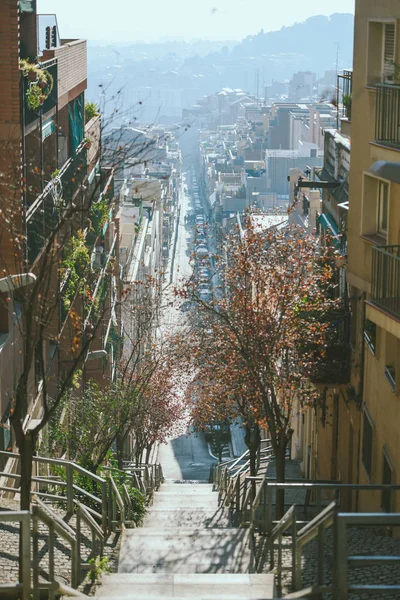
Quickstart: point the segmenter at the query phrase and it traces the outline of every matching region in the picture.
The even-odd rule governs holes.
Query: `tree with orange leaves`
[[[246,440],[251,454],[251,474],[255,473],[255,446],[259,439],[259,428],[267,428],[275,456],[277,481],[285,481],[285,454],[292,435],[292,421],[297,405],[304,408],[315,404],[321,393],[310,384],[310,379],[322,368],[329,336],[332,332],[332,316],[339,309],[333,291],[333,270],[329,249],[320,248],[317,241],[295,226],[278,227],[262,230],[256,228],[251,213],[244,217],[244,228],[227,237],[224,248],[224,258],[219,261],[218,270],[220,279],[224,281],[224,295],[216,293],[212,302],[204,302],[197,293],[195,278],[189,282],[187,292],[196,301],[201,313],[201,327],[193,330],[189,340],[190,352],[200,398],[192,409],[196,419],[201,412],[206,421],[212,413],[232,419],[239,415],[243,417],[246,427]],[[281,492],[277,497],[277,512],[282,515],[284,508],[284,496]]]

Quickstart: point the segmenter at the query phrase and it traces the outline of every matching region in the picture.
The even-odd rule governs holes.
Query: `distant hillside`
[[[336,60],[337,46],[339,42],[339,59],[341,68],[346,68],[352,66],[353,44],[354,16],[350,14],[343,14],[337,13],[330,16],[314,16],[301,23],[297,23],[289,27],[284,27],[280,30],[266,33],[262,31],[254,36],[249,36],[231,50],[232,57],[250,57],[293,54],[301,56],[307,62],[302,70],[306,68],[317,71],[322,71],[332,67]]]
[[[272,80],[290,79],[295,72],[310,70],[321,76],[327,71],[336,69],[337,45],[339,43],[339,69],[349,68],[352,64],[353,30],[354,17],[349,14],[335,14],[330,17],[316,16],[281,30],[247,37],[240,43],[208,42],[171,42],[155,44],[134,43],[130,44],[90,44],[88,55],[88,89],[87,96],[91,101],[102,102],[107,98],[105,113],[112,113],[117,97],[119,106],[124,101],[124,111],[120,107],[113,117],[116,121],[139,120],[147,123],[162,117],[175,122],[181,119],[182,109],[193,105],[205,94],[212,94],[224,87],[239,88],[254,94],[258,85],[259,92],[263,94],[263,84],[267,85]],[[129,119],[126,111],[132,113]]]

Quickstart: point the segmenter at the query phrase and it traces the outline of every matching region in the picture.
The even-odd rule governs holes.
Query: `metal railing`
[[[58,226],[61,213],[72,201],[75,194],[82,185],[87,173],[87,151],[84,141],[77,148],[75,156],[71,157],[62,167],[59,172],[46,186],[42,192],[26,210],[26,218],[28,254],[28,259],[31,264],[35,261],[52,233]]]
[[[375,125],[375,142],[396,148],[400,147],[400,85],[388,84],[381,83],[376,85],[376,102]]]
[[[396,317],[400,317],[400,246],[386,246],[382,247],[372,247],[372,270],[371,293],[371,301],[375,304]]]
[[[258,504],[259,511],[255,513],[251,525],[252,529],[268,535],[279,521],[274,519],[275,497],[277,490],[282,490],[293,493],[303,492],[304,496],[304,501],[303,505],[296,504],[297,509],[302,509],[303,514],[301,519],[297,519],[298,524],[306,525],[309,521],[305,520],[309,508],[311,507],[318,512],[334,500],[339,508],[342,504],[348,500],[348,495],[354,492],[355,494],[381,492],[385,490],[390,491],[391,494],[400,493],[400,485],[390,484],[345,484],[338,482],[298,481],[288,481],[284,483],[280,483],[267,479],[263,479],[262,485],[264,492],[259,494],[262,501]]]
[[[351,121],[352,103],[352,80],[353,74],[352,70],[343,70],[343,72],[337,76],[337,127],[339,130],[339,122],[342,117]]]
[[[400,597],[400,585],[388,585],[384,583],[368,584],[349,584],[349,571],[351,567],[359,569],[373,566],[400,565],[400,556],[376,556],[372,554],[366,554],[366,547],[362,556],[354,555],[349,555],[347,542],[348,536],[347,528],[352,526],[371,527],[400,527],[400,514],[371,514],[339,513],[335,520],[334,570],[333,600],[347,600],[354,593],[364,593],[373,594],[375,598],[380,598],[386,594],[396,593],[396,597]]]
[[[363,555],[349,555],[347,527],[398,527],[400,523],[400,514],[346,513],[338,513],[336,502],[332,502],[309,523],[299,531],[296,531],[295,508],[294,504],[268,535],[271,569],[275,568],[275,573],[277,577],[277,585],[278,597],[282,597],[282,571],[290,569],[292,573],[292,584],[293,592],[285,595],[287,599],[320,597],[325,593],[331,593],[334,600],[348,600],[353,593],[368,593],[380,598],[387,594],[400,593],[400,584],[390,585],[381,582],[373,584],[350,584],[349,570],[375,566],[400,565],[400,556],[384,556],[367,553],[367,548],[363,549]],[[302,555],[304,547],[317,538],[315,584],[302,588]],[[325,531],[333,526],[333,563],[325,560]],[[291,567],[282,566],[282,550],[291,547]],[[283,545],[283,534],[290,529],[292,534],[292,543]],[[275,567],[274,544],[278,541],[278,559]],[[325,580],[327,576],[331,579],[328,584]]]
[[[46,476],[33,475],[32,480],[34,485],[31,494],[57,504],[66,505],[66,513],[73,514],[77,502],[85,506],[86,510],[97,522],[101,523],[104,535],[114,529],[116,524],[121,527],[124,523],[124,511],[120,511],[118,520],[110,518],[110,511],[109,506],[120,502],[115,497],[115,490],[110,482],[111,476],[104,478],[90,472],[74,462],[61,459],[53,459],[36,456],[32,458],[40,474],[40,467],[45,467],[47,471]],[[74,482],[79,481],[79,477],[83,477],[88,482],[92,482],[93,488],[93,494]],[[5,480],[10,479],[18,482],[21,476],[17,473],[2,471],[0,475]],[[0,491],[19,494],[19,488],[4,485],[0,485]],[[0,457],[15,459],[19,462],[19,455],[15,453],[0,451]],[[62,476],[53,474],[51,469],[62,469]]]
[[[151,500],[155,491],[159,489],[159,487],[164,480],[162,468],[161,464],[144,464],[146,463],[137,464],[131,461],[124,461],[123,469],[124,473],[128,473],[132,476],[134,484],[148,500]]]
[[[79,595],[75,590],[81,582],[86,571],[95,567],[88,559],[103,556],[105,541],[109,533],[118,529],[123,529],[125,525],[134,525],[134,508],[127,485],[123,484],[119,490],[111,473],[127,475],[131,477],[130,483],[137,487],[149,501],[164,479],[160,464],[140,465],[134,468],[129,466],[122,472],[112,467],[102,467],[105,477],[100,477],[70,461],[35,456],[32,494],[33,500],[31,511],[12,511],[0,512],[0,522],[19,522],[22,530],[22,552],[20,556],[20,569],[22,581],[12,584],[0,585],[0,593],[20,593],[23,600],[30,600],[32,593],[34,600],[38,600],[42,590],[46,590],[50,599],[55,599],[61,593],[67,596]],[[57,535],[71,547],[71,589],[57,580],[55,569],[55,539]],[[0,473],[0,492],[16,495],[20,493],[19,489],[10,485],[9,480],[19,483],[21,474],[5,470]],[[83,526],[89,531],[91,536],[91,553],[82,563]],[[59,507],[65,505],[68,516],[75,515],[75,528],[68,524],[52,509],[51,504]],[[46,553],[39,549],[40,538],[43,534],[39,527],[44,524],[48,529]],[[48,580],[43,582],[43,571],[40,564],[44,554],[48,554]],[[78,476],[94,483],[93,494],[77,483]],[[19,454],[1,451],[0,456],[7,460],[12,459],[18,468]],[[31,561],[31,538],[33,552]]]
[[[14,597],[18,595],[23,600],[39,600],[42,596],[42,591],[46,591],[50,600],[55,600],[58,596],[87,597],[83,594],[78,593],[74,587],[70,587],[58,581],[55,574],[55,551],[56,535],[69,544],[71,549],[71,575],[72,585],[77,587],[81,580],[81,568],[88,565],[80,565],[80,539],[68,525],[44,504],[37,500],[31,511],[10,511],[0,512],[0,523],[12,523],[19,522],[21,529],[21,546],[22,550],[19,556],[20,571],[22,580],[15,583],[0,584],[0,596],[7,594],[7,597]],[[48,581],[43,581],[43,572],[40,568],[40,563],[44,553],[39,553],[40,525],[48,526],[47,550],[48,558]]]
[[[14,583],[0,584],[0,593],[6,593],[13,594],[17,592],[21,593],[22,600],[30,600],[30,578],[31,580],[30,563],[31,552],[30,543],[30,522],[31,516],[29,511],[9,511],[5,512],[0,512],[0,523],[19,523],[21,535],[20,534],[21,544],[20,567],[21,582]]]

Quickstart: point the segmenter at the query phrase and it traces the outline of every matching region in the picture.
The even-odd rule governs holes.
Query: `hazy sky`
[[[302,3],[298,0],[38,0],[38,13],[57,13],[61,37],[80,37],[95,40],[131,41],[135,40],[154,41],[167,38],[199,39],[204,38],[221,40],[226,39],[241,39],[248,35],[257,33],[262,27],[266,31],[272,31],[317,14],[329,15],[335,12],[354,12],[354,0],[306,0]]]

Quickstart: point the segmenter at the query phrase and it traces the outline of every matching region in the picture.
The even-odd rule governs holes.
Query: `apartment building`
[[[51,316],[42,317],[46,325],[35,346],[27,383],[29,397],[24,413],[24,427],[28,428],[43,413],[42,396],[45,379],[49,397],[53,396],[68,372],[77,346],[76,332],[79,327],[81,344],[89,336],[92,341],[81,361],[83,380],[94,379],[99,383],[114,377],[118,352],[117,343],[119,332],[117,302],[120,292],[118,267],[119,227],[113,203],[113,170],[102,168],[100,152],[101,121],[98,115],[85,124],[85,91],[87,83],[86,40],[61,38],[56,15],[37,15],[36,0],[6,0],[0,4],[0,62],[3,68],[3,81],[0,92],[0,171],[3,176],[0,183],[1,221],[0,249],[2,276],[0,283],[1,297],[0,394],[0,450],[11,448],[13,444],[9,419],[13,408],[12,403],[26,356],[27,322],[19,300],[19,290],[42,276],[43,257],[49,236],[55,231],[54,242],[59,248],[59,259],[46,275],[53,305]],[[71,275],[63,266],[69,245],[79,234],[90,258],[88,282],[84,296],[73,289]],[[60,229],[61,213],[72,206],[77,207],[75,217]],[[37,333],[36,329],[29,338],[30,344]],[[69,309],[73,309],[74,323]]]
[[[351,101],[351,135],[352,139],[347,243],[348,247],[348,262],[347,275],[353,312],[352,331],[353,358],[351,384],[360,409],[358,415],[354,414],[353,404],[339,407],[345,417],[340,421],[338,441],[338,461],[348,465],[352,477],[361,483],[396,483],[400,466],[400,438],[398,426],[400,419],[399,393],[400,389],[400,224],[400,137],[399,122],[400,4],[395,0],[356,0],[353,87]],[[360,494],[357,508],[366,511],[382,509],[392,513],[400,510],[400,497],[384,491],[373,496]]]

